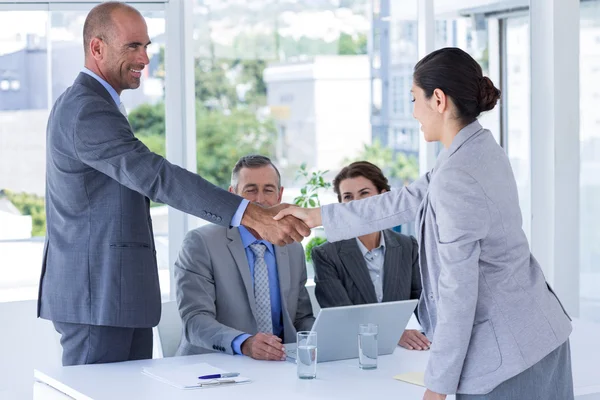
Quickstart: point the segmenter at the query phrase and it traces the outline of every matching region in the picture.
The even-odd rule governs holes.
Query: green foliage
[[[324,176],[329,170],[323,171],[309,172],[305,163],[303,163],[298,171],[298,178],[303,177],[305,178],[306,182],[301,189],[301,194],[294,199],[294,204],[304,208],[321,206],[318,196],[319,190],[331,188],[331,183],[325,181]]]
[[[164,157],[166,156],[166,139],[164,135],[150,134],[152,135],[136,135],[136,137],[146,145],[151,151]]]
[[[240,157],[250,154],[260,154],[268,156],[275,152],[274,146],[276,139],[276,128],[271,120],[259,120],[254,112],[246,109],[234,109],[228,115],[218,111],[210,111],[197,107],[197,159],[198,173],[210,181],[223,188],[227,188],[230,184],[231,170]]]
[[[367,54],[368,50],[367,45],[367,36],[364,34],[359,34],[355,39],[352,35],[345,33],[341,33],[339,38],[338,45],[338,55],[358,55]]]
[[[321,245],[327,242],[327,239],[324,237],[320,237],[316,236],[312,238],[311,238],[307,244],[305,250],[305,257],[307,262],[312,262],[312,250],[313,248]]]
[[[234,86],[227,76],[230,66],[228,62],[214,62],[200,59],[196,61],[195,75],[196,97],[204,107],[215,109],[228,109],[236,106],[238,102],[236,91]]]
[[[0,196],[4,195],[19,211],[23,215],[31,215],[32,219],[32,236],[44,236],[46,232],[45,203],[44,198],[33,194],[23,193],[14,193],[8,190],[0,190]]]
[[[138,136],[149,136],[158,135],[163,137],[163,141],[164,143],[165,129],[165,108],[164,101],[156,104],[143,104],[132,110],[128,117],[131,126],[137,137]]]
[[[357,161],[368,161],[378,166],[384,173],[388,179],[395,180],[400,180],[403,184],[407,184],[415,180],[419,177],[419,167],[417,158],[413,156],[408,156],[403,153],[397,153],[395,156],[392,149],[382,146],[380,142],[376,140],[372,145],[365,145],[362,151],[357,157],[346,159],[344,165]]]

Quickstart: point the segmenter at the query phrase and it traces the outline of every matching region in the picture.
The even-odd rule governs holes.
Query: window
[[[377,5],[372,9],[370,0],[346,2],[269,2],[251,0],[243,2],[199,2],[194,8],[194,31],[196,88],[197,172],[222,188],[229,187],[231,170],[239,158],[250,153],[258,153],[271,157],[280,170],[285,188],[283,201],[290,202],[300,193],[301,180],[296,179],[299,167],[305,162],[309,170],[330,170],[325,178],[330,181],[348,159],[356,157],[372,137],[370,117],[380,114],[386,83],[371,74],[371,69],[382,68],[383,56],[379,54],[378,39],[373,42],[374,53],[368,55],[368,34],[380,39],[385,36],[381,30],[371,32],[371,14],[378,19],[380,11]],[[319,193],[321,202],[338,201],[332,193]]]
[[[56,99],[72,83],[83,66],[82,30],[87,11],[0,11],[0,143],[0,256],[0,301],[33,299],[37,298],[45,231],[45,211],[44,207],[46,128],[50,108]],[[150,64],[144,71],[142,85],[138,90],[123,92],[122,99],[128,110],[130,121],[138,137],[152,149],[164,155],[165,139],[163,94],[165,21],[163,11],[143,12],[153,44],[149,49]],[[167,234],[166,207],[153,207],[152,212],[163,295],[169,295]],[[162,121],[162,125],[148,127],[145,122],[148,115],[157,120]]]
[[[580,308],[580,318],[600,322],[600,228],[600,161],[600,121],[597,116],[598,93],[600,89],[600,85],[594,76],[600,68],[600,42],[598,34],[600,30],[600,1],[592,1],[580,3],[580,83],[580,152]]]
[[[506,148],[516,180],[519,194],[519,200],[523,217],[523,228],[528,239],[530,239],[531,229],[531,195],[530,172],[531,168],[530,145],[530,99],[529,60],[530,56],[529,45],[529,19],[525,17],[506,19],[504,36],[506,51],[506,81],[503,93],[506,106],[507,136]]]

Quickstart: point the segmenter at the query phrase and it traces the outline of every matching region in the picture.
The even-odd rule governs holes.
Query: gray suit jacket
[[[364,258],[355,239],[350,239],[337,242],[328,242],[312,249],[312,256],[315,272],[315,294],[321,308],[377,303],[376,293]],[[421,282],[418,259],[418,244],[414,238],[389,230],[383,231],[386,246],[384,263],[383,302],[413,299],[419,299],[421,292]]]
[[[189,232],[185,239],[175,266],[175,277],[179,310],[184,326],[182,338],[177,355],[199,354],[216,351],[233,355],[232,342],[238,335],[245,333],[253,335],[258,332],[255,316],[255,303],[253,286],[249,265],[238,228],[228,228],[212,225],[208,225]],[[305,286],[307,279],[305,259],[302,247],[298,242],[284,247],[274,246],[280,287],[284,330],[283,343],[296,343],[296,331],[310,330],[314,321],[310,299]]]
[[[125,327],[153,327],[160,320],[161,308],[158,275],[149,205],[149,199],[168,204],[183,211],[225,226],[229,224],[242,199],[214,186],[197,175],[172,164],[150,151],[134,135],[128,122],[104,87],[92,77],[81,73],[70,87],[57,100],[50,114],[47,130],[46,193],[47,230],[38,301],[38,316],[59,322]]]
[[[407,187],[360,201],[326,206],[322,209],[323,223],[329,240],[340,240],[391,227],[415,219],[418,234],[423,291],[419,305],[420,321],[432,343],[430,358],[425,377],[426,386],[436,392],[449,394],[454,393],[483,394],[535,364],[567,340],[572,329],[570,320],[555,294],[547,284],[539,264],[531,254],[523,229],[516,184],[507,155],[490,134],[476,120],[458,133],[451,146],[440,154],[433,170]]]

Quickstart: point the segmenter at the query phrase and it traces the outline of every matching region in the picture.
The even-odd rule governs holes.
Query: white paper
[[[250,382],[249,378],[242,377],[226,378],[207,380],[199,380],[199,376],[209,375],[236,371],[225,371],[206,363],[193,364],[175,367],[168,365],[153,367],[149,367],[143,368],[142,373],[162,382],[181,389],[193,389],[213,387],[227,386]],[[233,381],[236,383],[225,383]]]

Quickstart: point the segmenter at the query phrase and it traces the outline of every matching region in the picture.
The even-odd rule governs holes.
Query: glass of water
[[[369,323],[369,324],[359,324],[358,340],[359,368],[364,369],[377,369],[378,345],[377,339],[378,329],[378,325]]]
[[[317,355],[317,332],[302,331],[297,333],[297,347],[296,352],[297,374],[299,379],[316,379]]]

